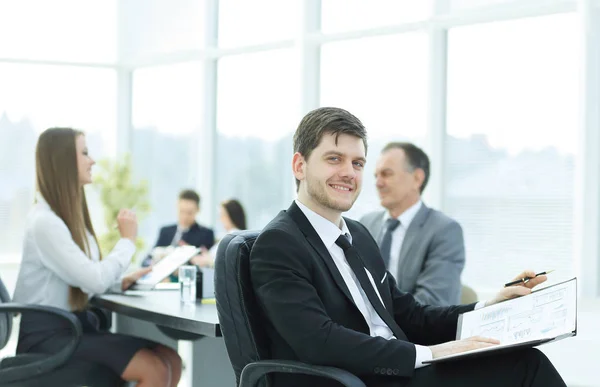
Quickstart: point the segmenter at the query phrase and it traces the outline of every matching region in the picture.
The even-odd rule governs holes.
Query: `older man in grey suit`
[[[430,170],[429,158],[421,149],[410,143],[393,142],[387,145],[383,150],[376,166],[376,183],[381,203],[385,210],[369,213],[360,220],[371,233],[378,243],[388,270],[395,276],[400,290],[411,293],[422,304],[446,306],[460,304],[461,288],[460,276],[465,264],[465,249],[461,226],[454,220],[436,210],[427,207],[421,200],[421,195],[427,184]]]

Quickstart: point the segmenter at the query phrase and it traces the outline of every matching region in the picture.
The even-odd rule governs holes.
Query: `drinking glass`
[[[192,265],[185,265],[179,267],[179,273],[180,296],[180,301],[184,304],[195,304],[196,300],[196,282],[197,270],[196,266]]]

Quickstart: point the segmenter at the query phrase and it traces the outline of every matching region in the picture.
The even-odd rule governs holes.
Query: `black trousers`
[[[417,369],[412,379],[401,386],[410,387],[468,387],[472,386],[495,387],[566,387],[565,383],[552,364],[544,354],[536,349],[525,349],[525,350],[509,352],[502,354],[439,364]]]

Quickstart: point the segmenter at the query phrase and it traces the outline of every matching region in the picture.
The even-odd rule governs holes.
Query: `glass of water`
[[[180,299],[182,303],[187,304],[195,304],[196,300],[196,282],[197,270],[196,266],[192,265],[185,265],[179,267],[179,273]]]

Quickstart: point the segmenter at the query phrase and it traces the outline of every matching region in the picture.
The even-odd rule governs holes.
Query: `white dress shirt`
[[[87,232],[91,258],[86,255],[73,240],[70,232],[65,223],[52,210],[44,199],[38,194],[38,202],[29,213],[27,218],[22,261],[14,294],[14,302],[52,306],[71,311],[68,301],[70,286],[78,287],[89,296],[105,292],[110,288],[120,290],[120,278],[127,268],[136,249],[134,243],[128,239],[120,239],[111,252],[100,261],[99,256],[99,248],[91,234]]]
[[[360,285],[358,280],[347,262],[343,251],[335,242],[340,235],[347,234],[352,242],[352,237],[343,218],[341,221],[341,228],[313,211],[297,200],[295,201],[309,221],[323,242],[332,257],[334,262],[349,290],[354,302],[364,317],[370,329],[370,335],[374,337],[378,336],[388,339],[396,339],[393,335],[392,331],[377,313]],[[415,368],[419,368],[425,366],[424,361],[433,359],[431,351],[428,347],[415,344],[416,352]],[[370,272],[365,268],[367,274],[377,295],[381,299],[378,289]]]
[[[422,206],[422,201],[419,201],[409,208],[396,218],[400,221],[400,225],[392,232],[392,237],[390,249],[390,257],[388,271],[396,275],[398,268],[401,248],[407,231],[412,221]],[[392,218],[387,210],[383,219],[383,228],[378,241],[380,245],[385,232],[386,220]]]

